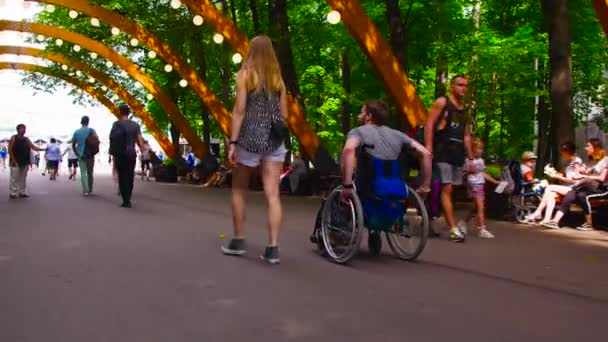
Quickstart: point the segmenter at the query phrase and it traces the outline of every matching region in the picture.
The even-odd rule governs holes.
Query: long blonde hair
[[[284,87],[284,83],[281,74],[280,66],[271,41],[269,37],[263,36],[257,36],[251,41],[246,59],[239,73],[239,77],[244,77],[244,81],[248,92],[253,91],[260,91],[265,90],[269,92],[276,92],[281,91]]]

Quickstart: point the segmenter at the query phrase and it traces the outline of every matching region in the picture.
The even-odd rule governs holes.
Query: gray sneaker
[[[578,230],[581,231],[589,231],[594,230],[594,227],[591,225],[587,223],[583,223],[583,224],[575,228]]]
[[[279,254],[279,250],[278,246],[270,247],[271,246],[267,247],[266,248],[264,252],[260,257],[263,261],[264,260],[270,264],[279,264],[280,262]]]
[[[227,255],[240,256],[244,255],[246,252],[245,240],[243,239],[231,239],[229,243],[226,245],[221,247],[222,252]]]
[[[560,229],[560,227],[557,222],[553,221],[549,221],[542,224],[542,226],[543,226],[550,229]]]

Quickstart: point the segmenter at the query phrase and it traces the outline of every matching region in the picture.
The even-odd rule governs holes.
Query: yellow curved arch
[[[240,31],[233,21],[228,18],[220,11],[208,0],[180,0],[189,8],[192,13],[200,15],[219,33],[223,35],[228,43],[239,53],[244,56],[246,55],[248,46],[248,37]],[[302,109],[292,96],[288,96],[288,106],[289,112],[288,123],[292,131],[298,140],[304,151],[309,158],[315,159],[320,146],[320,141],[316,133],[306,120]]]
[[[64,73],[58,73],[51,69],[34,64],[22,63],[0,62],[0,70],[21,70],[31,72],[37,72],[52,77],[58,78],[63,80],[86,92],[96,99],[118,118],[120,118],[120,113],[119,108],[102,93],[90,85],[82,81]]]
[[[82,71],[100,82],[110,89],[118,96],[124,100],[126,104],[130,106],[134,114],[139,117],[159,144],[167,156],[174,156],[176,150],[173,144],[156,124],[142,104],[119,84],[112,79],[107,75],[79,61],[71,59],[57,53],[29,47],[9,46],[0,46],[0,54],[9,54],[24,55],[42,58],[50,60],[54,62],[66,65]]]
[[[166,62],[172,65],[177,73],[188,82],[188,84],[199,96],[204,104],[212,114],[222,129],[225,134],[229,134],[231,121],[230,114],[221,102],[209,88],[204,80],[200,77],[195,69],[190,66],[166,43],[137,23],[132,20],[117,13],[106,9],[100,6],[89,3],[85,0],[25,0],[31,2],[54,4],[78,11],[86,15],[97,18],[129,34],[153,50]]]
[[[99,42],[80,34],[76,33],[52,26],[42,24],[4,20],[0,20],[0,31],[11,31],[26,32],[54,37],[79,45],[88,50],[96,52],[99,55],[111,61],[116,65],[124,70],[132,77],[143,85],[151,95],[153,95],[179,129],[191,146],[196,156],[202,159],[207,153],[207,149],[205,145],[180,112],[176,105],[172,100],[160,87],[153,79],[143,72],[134,64],[118,53]]]
[[[391,97],[399,110],[413,127],[426,121],[427,111],[424,105],[416,94],[416,90],[408,78],[394,54],[391,47],[377,29],[357,0],[325,0],[329,5],[340,13],[344,23],[374,66],[378,74],[383,81]],[[240,53],[245,55],[248,45],[247,38],[230,19],[225,17],[209,0],[180,0],[194,13],[200,15],[212,26],[225,37],[229,44]]]

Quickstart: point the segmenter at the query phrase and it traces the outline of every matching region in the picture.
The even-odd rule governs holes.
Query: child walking
[[[486,180],[495,184],[500,184],[497,180],[485,172],[486,166],[482,157],[484,145],[480,139],[474,138],[472,145],[474,159],[468,162],[467,186],[469,194],[474,203],[475,207],[471,209],[465,220],[458,223],[459,229],[466,234],[468,224],[473,217],[477,216],[477,233],[480,238],[494,238],[494,235],[486,229],[485,214],[485,184]]]

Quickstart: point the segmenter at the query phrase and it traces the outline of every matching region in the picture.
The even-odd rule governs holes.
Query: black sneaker
[[[221,246],[221,249],[223,253],[227,255],[240,256],[244,255],[246,253],[245,244],[245,240],[243,239],[231,239],[229,243],[225,246]]]
[[[266,246],[264,253],[259,257],[263,260],[264,260],[270,264],[279,264],[280,262],[279,254],[279,250],[278,246],[270,247],[271,246],[267,247]]]
[[[131,202],[126,202],[128,203],[122,203],[120,206],[120,207],[125,208],[132,208],[132,206]]]

